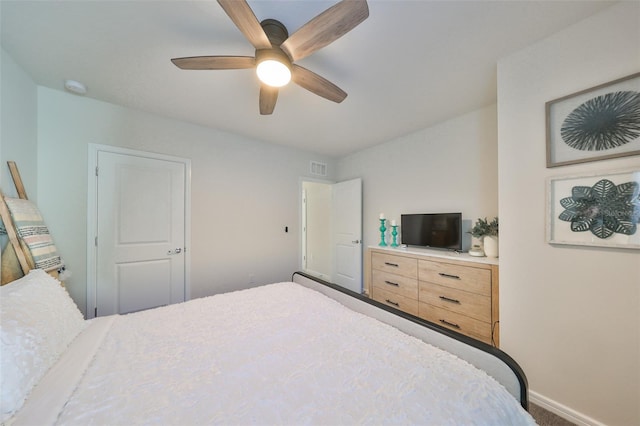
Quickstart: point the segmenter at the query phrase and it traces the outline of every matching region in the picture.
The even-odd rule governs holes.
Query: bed
[[[85,320],[59,281],[40,270],[33,270],[26,276],[1,288],[2,398],[2,422],[7,425],[92,424],[332,424],[436,424],[535,425],[527,410],[527,380],[516,362],[497,349],[387,309],[359,295],[301,273],[294,273],[291,282],[277,283],[130,314]]]

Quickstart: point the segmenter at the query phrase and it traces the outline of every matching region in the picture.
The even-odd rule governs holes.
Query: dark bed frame
[[[525,410],[529,409],[528,392],[528,383],[524,372],[515,360],[501,350],[485,343],[469,337],[380,303],[370,298],[303,272],[294,272],[292,276],[292,281],[318,291],[346,305],[356,311],[380,320],[428,343],[452,353],[486,372],[504,386],[520,403]]]

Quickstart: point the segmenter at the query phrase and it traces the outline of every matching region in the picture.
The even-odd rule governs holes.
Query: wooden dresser
[[[398,249],[371,247],[367,251],[364,263],[364,283],[365,293],[377,301],[495,346],[499,346],[498,259],[475,258],[466,254],[459,254],[423,249]]]

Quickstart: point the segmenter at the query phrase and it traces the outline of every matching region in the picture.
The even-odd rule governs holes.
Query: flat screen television
[[[401,243],[410,246],[417,246],[462,251],[462,213],[431,213],[429,214],[402,214],[400,227]]]

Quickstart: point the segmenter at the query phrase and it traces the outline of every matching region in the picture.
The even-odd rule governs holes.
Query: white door
[[[357,293],[362,293],[362,184],[360,178],[334,184],[332,194],[332,211],[333,257],[333,282]]]
[[[185,200],[186,163],[182,162],[113,152],[97,151],[97,217],[95,279],[95,316],[126,313],[184,301],[185,297]]]

